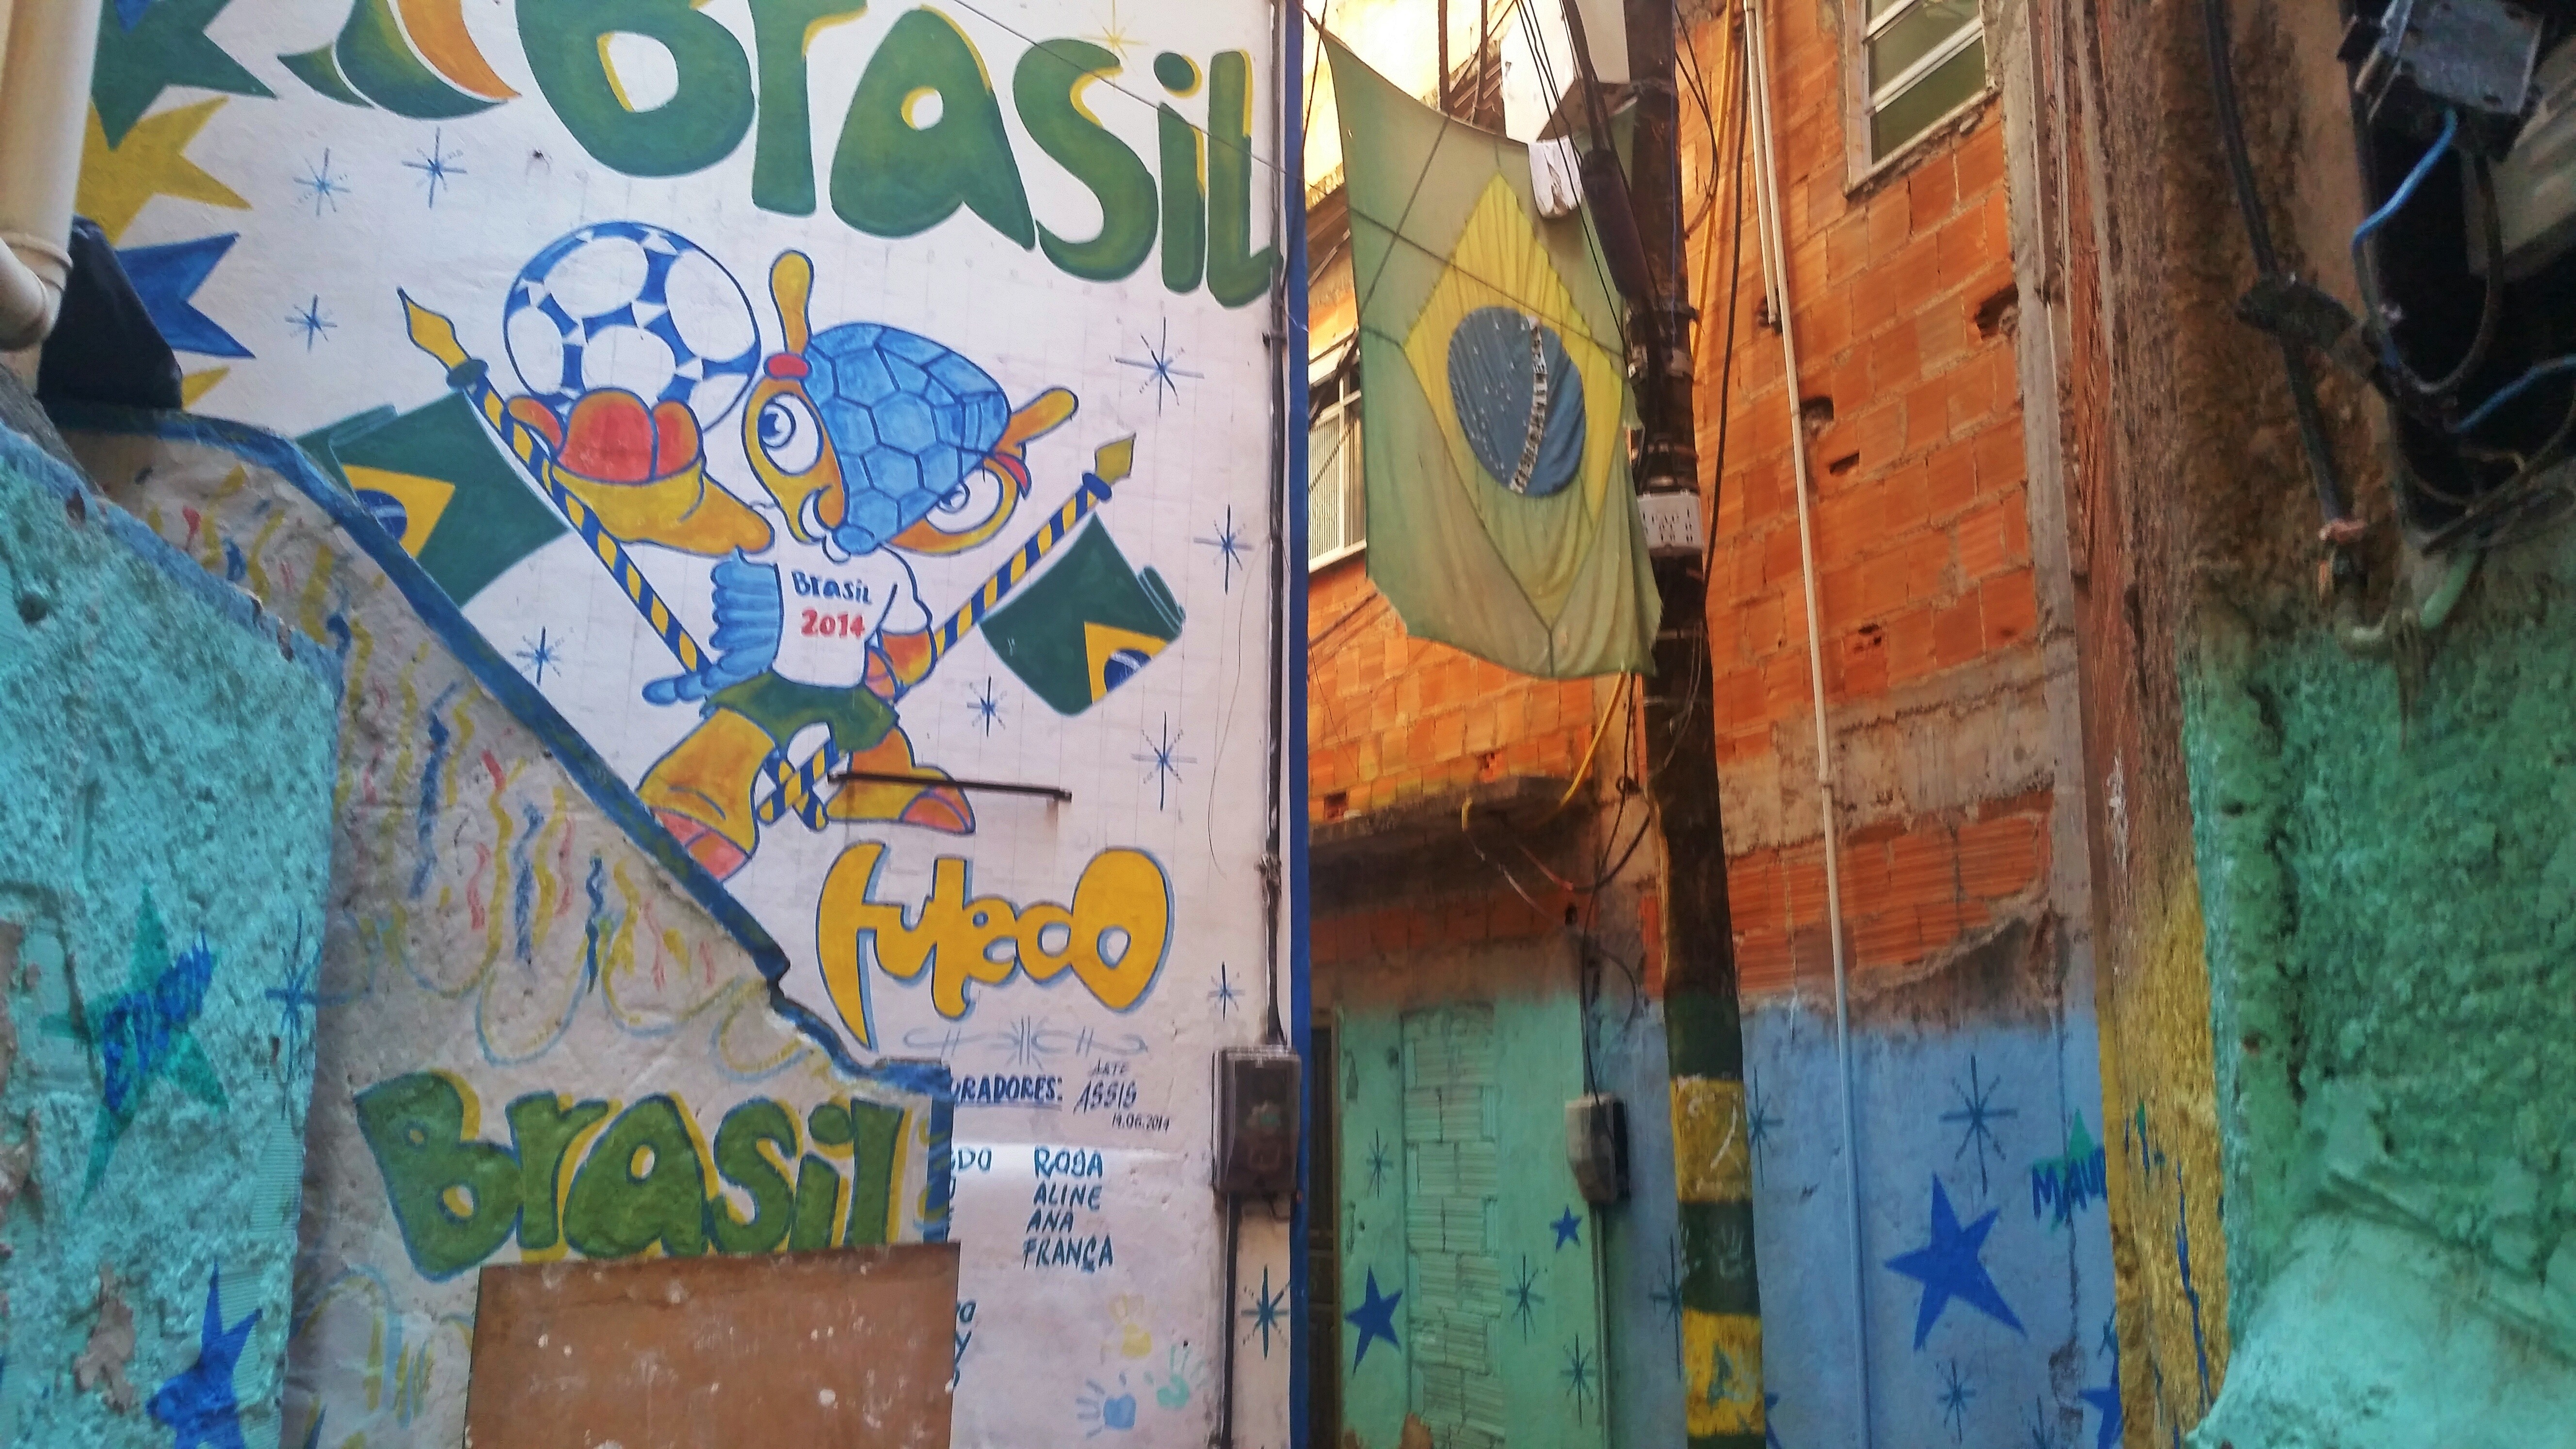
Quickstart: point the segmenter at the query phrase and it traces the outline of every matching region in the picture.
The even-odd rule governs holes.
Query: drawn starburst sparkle
[[[1683,1309],[1683,1283],[1676,1236],[1668,1235],[1668,1263],[1660,1281],[1650,1292],[1650,1301],[1665,1313],[1674,1331],[1677,1354],[1680,1341],[1679,1333]]]
[[[1118,55],[1122,62],[1126,59],[1128,47],[1138,42],[1123,29],[1119,17],[1117,4],[1112,0],[1109,9],[1109,18],[1102,30],[1089,37],[1104,48]]]
[[[1545,1302],[1544,1295],[1536,1291],[1536,1276],[1526,1255],[1523,1255],[1513,1282],[1507,1287],[1505,1296],[1509,1312],[1520,1321],[1526,1342],[1534,1325],[1534,1309]]]
[[[1943,1387],[1938,1399],[1944,1419],[1949,1423],[1954,1442],[1962,1442],[1964,1434],[1964,1418],[1968,1404],[1975,1396],[1975,1391],[1970,1387],[1963,1371],[1954,1359],[1941,1367]]]
[[[1168,808],[1168,789],[1180,782],[1180,765],[1197,763],[1194,758],[1176,754],[1177,745],[1184,736],[1171,730],[1169,715],[1162,716],[1160,737],[1143,735],[1146,751],[1132,755],[1131,759],[1148,767],[1143,779],[1157,786],[1158,810]]]
[[[1977,1057],[1971,1054],[1971,1081],[1965,1089],[1952,1082],[1962,1101],[1961,1108],[1941,1114],[1940,1121],[1963,1127],[1963,1136],[1954,1157],[1966,1155],[1973,1147],[1979,1168],[1981,1196],[1989,1191],[1987,1155],[1990,1149],[1999,1160],[2004,1154],[1993,1132],[1993,1123],[2017,1117],[2017,1110],[1993,1106],[1993,1094],[2000,1082],[1982,1082]]]
[[[1209,993],[1209,999],[1218,1005],[1221,1016],[1228,1016],[1243,994],[1231,982],[1227,963],[1221,962],[1219,982]]]
[[[333,171],[330,149],[325,148],[318,163],[308,163],[306,173],[294,182],[313,206],[317,218],[326,206],[335,213],[338,208],[338,199],[349,192],[345,176]]]
[[[418,171],[422,174],[429,207],[434,208],[441,185],[453,185],[452,178],[469,173],[454,163],[462,159],[462,150],[450,151],[443,147],[443,129],[434,130],[432,146],[416,154],[418,158],[401,163],[407,168]]]
[[[975,725],[988,737],[997,726],[1001,725],[999,701],[994,680],[988,676],[981,689],[972,696],[969,702]]]
[[[1780,1119],[1770,1111],[1770,1105],[1761,1090],[1758,1079],[1748,1074],[1748,1142],[1756,1175],[1760,1174],[1773,1133],[1780,1124]]]
[[[310,298],[306,307],[286,315],[285,321],[302,334],[309,352],[318,340],[327,340],[325,335],[338,326],[321,307],[317,295]]]
[[[1252,1306],[1241,1310],[1239,1316],[1252,1321],[1260,1337],[1264,1359],[1268,1358],[1274,1330],[1284,1337],[1283,1310],[1288,1298],[1283,1285],[1274,1296],[1269,1268],[1264,1266],[1261,1289]]]
[[[1584,1412],[1588,1401],[1597,1391],[1598,1357],[1587,1352],[1578,1335],[1567,1350],[1564,1367],[1558,1376],[1566,1383],[1566,1392],[1574,1399],[1579,1422]]]
[[[1243,563],[1249,547],[1235,524],[1230,504],[1222,521],[1212,526],[1214,531],[1211,535],[1197,537],[1192,541],[1215,550],[1222,563],[1224,591],[1230,594],[1232,572]]]
[[[1369,1189],[1373,1198],[1379,1194],[1385,1174],[1392,1165],[1392,1159],[1380,1131],[1373,1131],[1372,1146],[1367,1161],[1369,1172]]]
[[[1116,357],[1117,364],[1139,369],[1146,374],[1138,390],[1153,390],[1159,417],[1167,395],[1175,399],[1178,393],[1177,379],[1202,379],[1204,373],[1178,367],[1179,351],[1170,348],[1168,337],[1169,326],[1167,318],[1162,324],[1160,344],[1139,333],[1139,339],[1146,353],[1144,358]]]
[[[549,667],[560,668],[562,663],[561,641],[551,640],[548,631],[541,627],[539,635],[533,640],[523,639],[523,648],[516,652],[516,656],[531,672],[534,682],[542,688],[545,672]]]

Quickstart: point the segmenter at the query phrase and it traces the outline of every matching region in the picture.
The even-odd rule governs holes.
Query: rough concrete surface
[[[43,1449],[276,1441],[310,1059],[286,1048],[312,1021],[308,971],[320,948],[328,869],[339,664],[171,549],[21,437],[0,431],[0,921],[9,946],[0,985],[16,1047],[0,1098],[0,1147],[15,1188],[0,1224],[6,1377],[0,1384],[0,1442]]]

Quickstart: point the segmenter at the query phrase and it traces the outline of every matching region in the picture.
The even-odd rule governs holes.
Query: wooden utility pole
[[[1713,672],[1707,635],[1707,552],[1697,549],[1653,562],[1663,610],[1646,717],[1649,789],[1661,831],[1665,868],[1663,907],[1664,1001],[1679,1206],[1688,1442],[1695,1449],[1763,1449],[1765,1438],[1759,1299],[1752,1249],[1751,1157],[1744,1088],[1744,1058],[1715,746]],[[1643,434],[1636,475],[1641,490],[1698,490],[1688,274],[1683,252],[1676,0],[1624,0],[1634,121],[1628,180],[1648,278],[1648,295],[1632,309],[1631,337]]]

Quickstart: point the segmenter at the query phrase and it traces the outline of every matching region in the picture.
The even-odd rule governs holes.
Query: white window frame
[[[1355,365],[1345,365],[1329,371],[1316,382],[1338,377],[1340,390],[1334,400],[1312,415],[1309,425],[1310,453],[1315,432],[1330,422],[1338,425],[1331,483],[1341,491],[1342,539],[1324,551],[1317,552],[1310,537],[1307,567],[1311,573],[1363,552],[1366,547],[1365,496],[1354,496],[1352,461],[1362,445],[1359,374]],[[1316,484],[1310,456],[1308,493]],[[1351,519],[1359,518],[1358,536],[1351,536]]]
[[[1882,155],[1873,155],[1873,121],[1880,110],[1980,38],[1990,38],[1988,20],[1981,2],[1975,19],[1875,91],[1869,81],[1869,43],[1919,9],[1928,0],[1904,0],[1873,22],[1869,17],[1869,0],[1849,0],[1845,50],[1847,155],[1851,189],[1857,189],[1881,173],[1909,162],[1927,141],[1958,116],[1986,102],[1995,92],[1994,57],[1989,43],[1983,84],[1970,96]]]

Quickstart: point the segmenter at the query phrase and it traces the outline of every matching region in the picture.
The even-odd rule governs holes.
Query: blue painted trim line
[[[953,1090],[945,1064],[914,1061],[860,1062],[822,1017],[786,996],[781,984],[789,966],[782,950],[758,920],[667,832],[635,793],[560,712],[469,622],[458,604],[351,495],[322,474],[293,442],[260,428],[195,415],[69,404],[55,411],[57,425],[67,430],[142,437],[218,448],[286,478],[318,506],[392,581],[425,624],[517,721],[537,735],[595,805],[668,874],[750,955],[769,986],[770,1006],[816,1043],[845,1075],[953,1102]]]
[[[104,527],[114,540],[225,618],[254,633],[277,640],[287,658],[328,683],[336,700],[345,693],[345,672],[341,659],[277,619],[252,595],[217,578],[126,511],[91,490],[86,481],[32,441],[7,428],[0,428],[0,458],[64,503],[78,496],[89,519]]]
[[[1311,1016],[1311,908],[1309,878],[1308,590],[1308,517],[1301,498],[1283,487],[1289,549],[1285,570],[1290,647],[1282,655],[1290,674],[1286,693],[1287,767],[1287,902],[1290,915],[1290,1037],[1302,1061],[1310,1095],[1319,1070],[1329,1074],[1332,1064],[1314,1061]],[[1282,6],[1282,164],[1278,174],[1285,201],[1283,252],[1287,291],[1287,396],[1278,403],[1286,409],[1286,480],[1308,478],[1309,352],[1309,287],[1306,231],[1304,101],[1304,12],[1301,6]],[[1290,1442],[1298,1446],[1319,1442],[1309,1422],[1310,1322],[1309,1228],[1313,1139],[1311,1121],[1298,1146],[1299,1189],[1291,1215]],[[1338,1426],[1325,1426],[1322,1439],[1337,1441]]]

